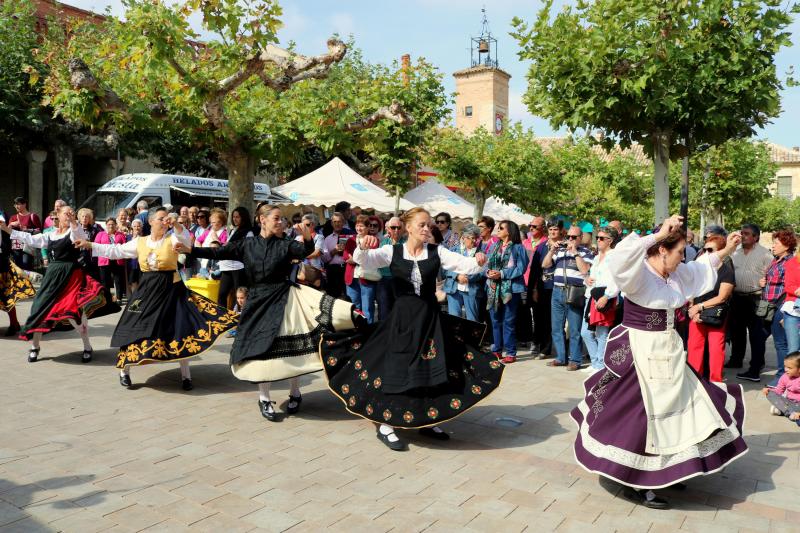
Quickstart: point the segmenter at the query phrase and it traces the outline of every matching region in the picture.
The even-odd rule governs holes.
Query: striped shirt
[[[777,259],[773,259],[766,273],[766,285],[763,289],[762,298],[768,301],[773,302],[777,300],[784,292],[785,277],[785,268],[787,260],[794,256],[790,254],[786,254],[783,258]]]
[[[579,270],[577,265],[576,254],[569,252],[565,249],[560,249],[553,257],[554,270],[553,273],[553,278],[555,286],[574,285],[580,286],[584,284],[584,280],[587,276]],[[591,250],[583,246],[578,246],[577,253],[586,263],[592,263],[594,257]]]
[[[756,243],[749,253],[745,253],[744,249],[741,246],[736,249],[732,255],[732,260],[734,265],[736,281],[735,290],[738,293],[753,293],[761,290],[759,280],[764,278],[773,258],[771,253],[767,248]]]

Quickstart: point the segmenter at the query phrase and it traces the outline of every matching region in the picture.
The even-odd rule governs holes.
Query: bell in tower
[[[499,68],[497,52],[497,41],[491,34],[485,8],[482,11],[482,24],[480,36],[470,38],[470,67],[453,73],[456,80],[456,127],[465,133],[469,134],[482,126],[486,131],[501,134],[508,116],[509,85],[510,75]]]

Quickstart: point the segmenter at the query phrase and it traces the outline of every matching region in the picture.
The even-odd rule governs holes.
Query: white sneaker
[[[770,413],[773,415],[778,416],[782,416],[783,413],[776,407],[773,405],[771,405],[770,408]]]

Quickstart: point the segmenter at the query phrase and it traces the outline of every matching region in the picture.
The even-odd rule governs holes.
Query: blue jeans
[[[780,323],[787,317],[779,308],[775,312],[773,321],[771,325],[771,331],[776,352],[776,359],[777,371],[774,380],[770,382],[770,386],[778,385],[776,384],[784,372],[784,360],[788,352],[787,335],[785,329],[785,325]]]
[[[392,285],[392,281],[390,277],[383,277],[377,283],[377,290],[378,318],[380,320],[385,320],[388,316],[393,306],[395,299]]]
[[[610,330],[609,326],[596,326],[594,331],[589,330],[589,323],[584,321],[581,331],[581,335],[587,348],[592,368],[599,370],[605,368],[604,361],[604,355],[607,338]]]
[[[567,362],[564,332],[565,321],[569,326],[569,361],[579,366],[583,361],[581,342],[582,308],[569,305],[565,302],[566,292],[563,287],[556,286],[553,290],[551,301],[551,317],[552,339],[556,360],[561,363]]]
[[[475,296],[471,296],[465,292],[457,291],[453,294],[447,294],[448,312],[451,315],[461,317],[462,315],[461,310],[463,306],[467,319],[472,321],[479,322],[478,304]]]
[[[367,281],[363,283],[356,279],[353,283],[347,286],[346,291],[348,296],[355,307],[364,313],[368,323],[373,323],[374,318],[373,314],[376,300],[376,292],[377,282]]]
[[[800,318],[789,314],[784,314],[783,317],[784,322],[783,327],[785,332],[787,343],[787,354],[800,350]]]
[[[500,352],[504,349],[507,356],[516,357],[516,311],[521,298],[520,294],[514,292],[510,301],[506,304],[498,303],[496,310],[490,308],[489,313],[492,324],[493,337],[492,352]]]

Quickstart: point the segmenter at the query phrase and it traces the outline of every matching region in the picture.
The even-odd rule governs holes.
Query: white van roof
[[[114,178],[99,188],[97,192],[114,191],[140,191],[147,190],[152,191],[173,189],[188,195],[218,198],[229,198],[228,180],[190,176],[148,173],[125,174]],[[288,199],[272,191],[268,185],[263,183],[254,183],[254,200],[258,202],[263,201],[280,202]]]

